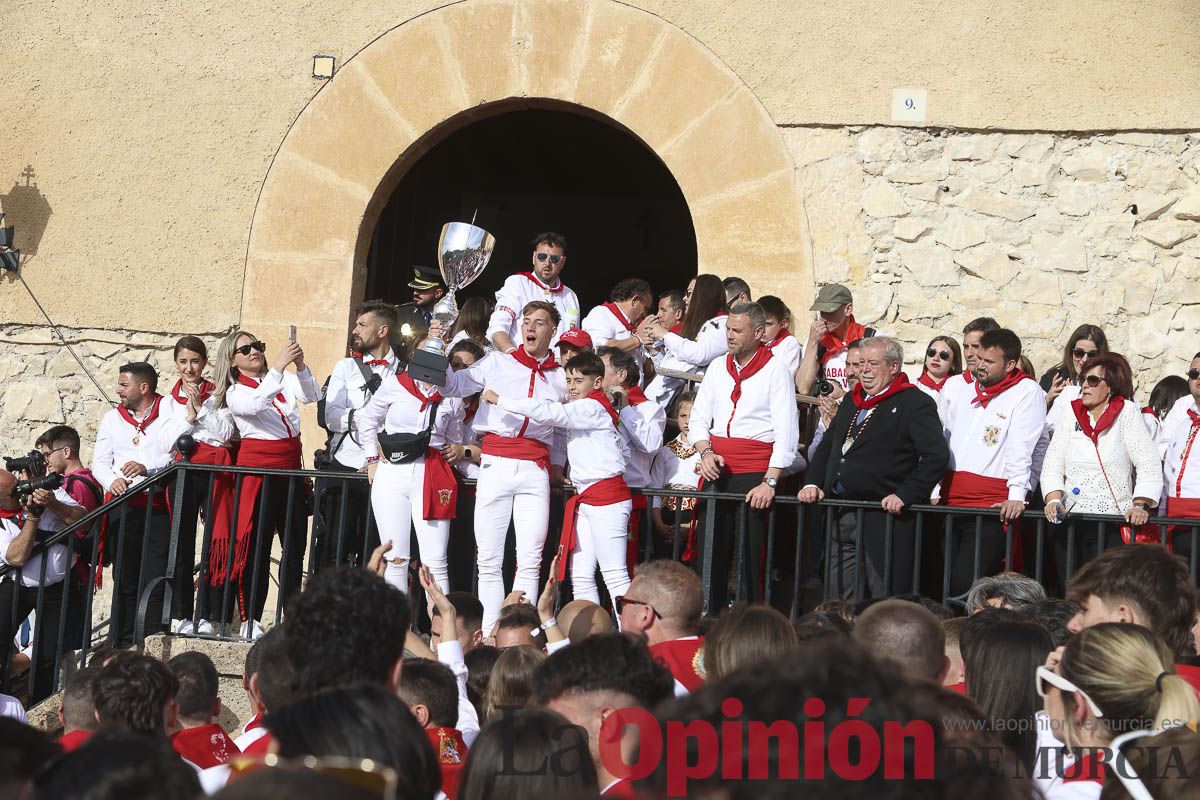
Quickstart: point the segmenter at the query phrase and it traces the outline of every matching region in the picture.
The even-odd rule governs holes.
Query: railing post
[[[701,577],[704,594],[704,614],[713,613],[712,602],[712,575],[713,559],[715,551],[714,540],[716,520],[716,494],[714,485],[710,483],[707,489],[708,498],[705,502],[705,526],[704,539],[701,556],[702,560]]]

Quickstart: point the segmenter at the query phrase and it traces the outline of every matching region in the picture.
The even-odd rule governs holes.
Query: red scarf
[[[849,343],[864,337],[867,329],[856,322],[852,314],[847,317],[845,336],[840,338],[832,331],[825,332],[818,343],[824,348],[824,353],[821,359],[822,364],[839,355],[847,349]]]
[[[233,756],[241,753],[236,744],[218,724],[211,723],[204,726],[184,729],[172,735],[169,740],[172,747],[178,754],[201,769],[206,769],[226,763]]]
[[[772,341],[766,344],[767,347],[772,349],[782,342],[783,340],[791,335],[790,331],[785,327],[780,329],[780,331]]]
[[[976,380],[971,370],[965,370],[962,374],[966,383],[969,385],[974,384]]]
[[[564,285],[560,279],[559,283],[557,287],[551,288],[531,272],[524,272],[519,274],[533,282],[541,289],[544,291],[556,294],[560,293],[564,290]]]
[[[253,378],[248,377],[239,373],[237,376],[238,383],[256,390],[261,384],[261,379]],[[285,429],[292,438],[298,435],[292,428],[288,421],[287,416],[279,406],[274,405],[275,410],[280,417],[284,425]],[[274,395],[275,402],[286,404],[286,397],[281,390]]]
[[[918,383],[927,387],[937,392],[940,392],[949,378],[938,381],[931,376],[927,370],[923,370],[922,373],[918,379]]]
[[[606,302],[602,305],[611,312],[629,333],[635,333],[636,329],[626,316],[615,303],[610,302]]]
[[[453,471],[440,449],[429,447],[426,452],[424,463],[423,498],[423,519],[428,520],[455,519],[456,515],[458,484]]]
[[[469,428],[479,407],[480,400],[478,395],[474,395],[472,399],[464,404],[464,426]]]
[[[1105,430],[1112,427],[1122,411],[1125,401],[1123,397],[1113,396],[1110,400],[1107,407],[1093,426],[1091,415],[1084,407],[1081,399],[1072,400],[1071,407],[1082,432],[1097,446],[1099,437]]]
[[[887,398],[906,390],[915,388],[914,384],[909,381],[906,374],[901,371],[882,392],[870,398],[866,398],[861,383],[855,386],[852,392],[852,399],[856,407],[861,410],[873,408]]]
[[[61,736],[58,740],[64,751],[68,753],[72,752],[80,747],[92,736],[92,732],[81,730],[74,730]]]
[[[564,519],[560,541],[564,557],[559,560],[557,576],[559,581],[565,580],[569,570],[571,555],[577,544],[576,527],[576,517],[579,504],[600,506],[616,504],[632,498],[631,493],[622,475],[617,475],[595,482],[584,491],[570,497],[565,504]]]
[[[618,414],[607,395],[601,389],[595,389],[588,395],[586,399],[591,399],[599,402],[612,420],[615,427],[619,418]]]
[[[152,406],[149,413],[143,420],[139,421],[133,416],[132,412],[123,405],[118,405],[117,410],[122,419],[135,428],[140,435],[146,433],[146,428],[156,420],[159,414],[162,399],[161,395],[155,394]]]
[[[444,399],[440,393],[435,389],[432,395],[426,396],[407,372],[397,373],[397,379],[400,385],[418,400],[420,404],[419,411],[423,413],[431,403],[436,403],[440,404]]]
[[[522,347],[519,347],[510,354],[517,362],[531,370],[528,396],[533,398],[533,391],[537,377],[545,378],[545,373],[550,370],[557,369],[560,365],[556,362],[552,350],[541,364]]]
[[[669,332],[677,335],[681,334],[683,327],[683,322],[681,321],[670,328]]]
[[[739,371],[733,354],[728,354],[726,358],[726,370],[735,383],[731,393],[732,407],[727,425],[727,436],[732,436],[731,427],[738,403],[742,394],[742,384],[761,370],[773,356],[772,351],[766,346],[760,343],[752,357]]]
[[[985,408],[989,402],[1029,377],[1018,368],[1014,368],[999,382],[991,386],[985,387],[979,382],[975,382],[976,396],[974,402]]]
[[[1154,407],[1150,406],[1144,406],[1141,410],[1143,414],[1147,414],[1153,416],[1157,420],[1159,419],[1159,415],[1157,411]]]
[[[626,390],[626,398],[631,406],[636,406],[648,401],[648,399],[641,388],[635,385]]]
[[[23,524],[23,508],[10,509],[0,508],[0,519],[15,519],[18,526]]]
[[[205,402],[213,393],[216,388],[214,384],[207,380],[202,380],[199,385],[199,396],[201,404]],[[170,393],[176,402],[181,405],[186,405],[189,398],[181,393],[182,381],[180,378],[175,384]]]
[[[702,688],[706,680],[706,670],[704,664],[704,637],[673,640],[658,643],[649,647],[652,658],[668,668],[675,679],[691,692],[695,692]]]

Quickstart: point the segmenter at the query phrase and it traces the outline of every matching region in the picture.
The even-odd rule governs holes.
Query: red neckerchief
[[[261,379],[251,378],[238,372],[237,378],[238,382],[253,389],[257,388],[261,383]],[[281,419],[290,438],[295,435],[292,431],[291,427],[284,412],[279,406],[272,405]],[[274,400],[280,403],[286,404],[286,396],[280,391],[274,395]]]
[[[780,330],[776,337],[770,342],[765,344],[767,347],[772,349],[783,341],[783,340],[791,335],[790,331],[785,327],[780,329]]]
[[[668,332],[680,335],[683,328],[683,322],[681,321],[670,328]]]
[[[562,292],[565,287],[561,280],[561,278],[557,287],[551,288],[531,272],[524,272],[520,274],[533,282],[544,291],[556,294]]]
[[[464,404],[464,425],[469,426],[471,423],[479,407],[480,400],[478,395],[475,395],[471,401]]]
[[[202,404],[210,397],[216,388],[214,384],[207,380],[202,380],[199,385],[199,399]],[[180,405],[186,405],[189,399],[181,393],[182,381],[180,378],[175,384],[170,393],[172,398]]]
[[[822,357],[822,364],[845,351],[849,343],[864,337],[866,332],[865,327],[857,323],[852,314],[848,316],[844,338],[840,338],[830,330],[821,336],[820,343],[825,351]]]
[[[256,714],[245,724],[243,731],[243,735],[253,730],[264,727],[263,726],[262,718]]]
[[[618,414],[607,395],[601,389],[594,389],[587,397],[587,399],[593,399],[600,403],[613,421],[615,427],[618,422]]]
[[[545,371],[559,368],[559,364],[555,361],[553,351],[549,352],[548,356],[539,364],[523,347],[519,347],[510,354],[517,362],[531,370],[531,374],[528,397],[532,397],[535,380],[538,376],[545,378]]]
[[[351,357],[362,360],[366,366],[387,366],[391,363],[386,359],[377,359],[365,360],[364,354],[357,352],[352,352]]]
[[[626,390],[626,397],[631,406],[635,406],[648,401],[648,399],[641,388],[635,385]]]
[[[731,426],[739,399],[742,395],[742,383],[760,371],[773,356],[772,351],[766,346],[760,343],[752,358],[738,371],[734,354],[728,354],[726,358],[726,370],[735,383],[730,396],[733,405],[727,425],[727,436],[731,436]]]
[[[143,420],[139,421],[135,419],[132,413],[123,405],[118,405],[117,408],[120,416],[137,430],[138,434],[145,434],[146,428],[156,420],[159,414],[162,396],[155,393],[153,404],[149,413]]]
[[[416,398],[420,403],[419,411],[424,412],[430,403],[441,403],[444,398],[436,389],[431,396],[424,395],[411,377],[407,372],[397,373],[397,379],[400,385]]]
[[[938,381],[931,376],[927,370],[923,370],[918,380],[919,383],[935,391],[940,392],[948,379],[943,379],[942,381]]]
[[[23,508],[7,509],[0,507],[0,519],[16,519],[16,524],[20,525],[23,524]]]
[[[871,409],[887,398],[905,390],[914,389],[915,385],[910,382],[906,374],[901,371],[882,392],[870,398],[866,398],[861,383],[857,384],[851,393],[852,399],[856,407],[861,410]]]
[[[628,332],[632,333],[636,332],[636,328],[614,302],[606,302],[602,305],[609,310],[625,328]]]
[[[1082,399],[1072,400],[1071,407],[1082,431],[1093,443],[1098,445],[1099,436],[1114,424],[1122,411],[1125,401],[1123,397],[1115,396],[1110,399],[1107,407],[1093,426],[1091,415],[1083,406]]]
[[[1143,414],[1148,414],[1153,416],[1156,420],[1159,419],[1159,415],[1157,411],[1154,407],[1150,406],[1144,406],[1141,410]]]
[[[976,396],[973,401],[986,409],[989,402],[1029,377],[1018,368],[1014,368],[999,382],[986,388],[979,381],[975,382]]]
[[[962,373],[965,381],[968,385],[974,384],[976,381],[972,371],[968,369]]]

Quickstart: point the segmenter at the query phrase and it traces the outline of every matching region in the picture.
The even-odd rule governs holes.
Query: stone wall
[[[1102,325],[1114,350],[1130,357],[1142,396],[1165,374],[1181,374],[1200,345],[1200,237],[1200,134],[1115,133],[1111,134],[983,133],[887,127],[786,128],[808,219],[816,282],[843,281],[855,290],[857,319],[900,338],[912,363],[918,363],[928,339],[939,333],[956,334],[974,316],[991,315],[1020,334],[1037,370],[1044,371],[1060,358],[1065,337],[1082,322]]]
[[[51,425],[70,424],[80,432],[85,463],[90,459],[96,431],[102,416],[110,407],[78,363],[47,326],[1,325],[0,335],[0,455],[21,455],[31,449],[37,436]],[[172,347],[181,334],[94,329],[59,328],[111,399],[116,400],[115,388],[118,366],[133,361],[147,361],[157,368],[164,384],[159,390],[168,391],[178,376],[172,364]],[[213,353],[222,334],[200,334]]]

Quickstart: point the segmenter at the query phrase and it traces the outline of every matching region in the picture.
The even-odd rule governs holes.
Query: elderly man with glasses
[[[614,599],[621,631],[646,640],[652,655],[669,669],[674,676],[676,696],[682,696],[699,689],[706,682],[703,660],[703,637],[698,634],[703,606],[703,590],[697,574],[681,563],[668,560],[656,560],[639,565],[625,595]]]
[[[530,271],[518,273],[509,277],[497,293],[495,307],[488,324],[487,337],[499,352],[508,353],[516,350],[522,312],[528,303],[536,301],[549,302],[557,308],[560,319],[551,342],[552,349],[562,334],[580,325],[580,305],[577,295],[561,281],[560,276],[566,264],[566,238],[559,233],[545,232],[534,237]]]

